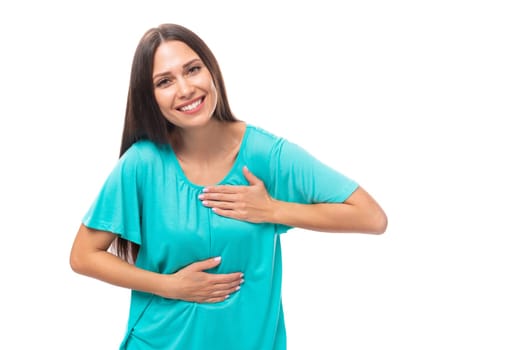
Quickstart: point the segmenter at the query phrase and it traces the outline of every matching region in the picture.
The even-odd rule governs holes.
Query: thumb
[[[252,173],[249,170],[245,165],[243,168],[243,173],[245,177],[248,181],[250,185],[256,185],[261,183],[262,181],[259,179]]]
[[[201,261],[196,262],[188,266],[188,269],[195,271],[202,271],[210,269],[215,267],[219,265],[221,261],[221,257],[215,257],[213,258],[212,258]]]

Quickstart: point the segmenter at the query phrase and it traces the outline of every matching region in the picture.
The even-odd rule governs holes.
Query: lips
[[[190,113],[195,111],[199,109],[199,108],[202,104],[204,100],[204,97],[201,97],[197,99],[185,104],[182,106],[176,108],[177,110],[188,113],[189,112]]]

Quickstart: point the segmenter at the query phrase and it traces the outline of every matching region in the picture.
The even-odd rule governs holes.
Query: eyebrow
[[[183,69],[185,69],[193,64],[197,62],[201,62],[202,61],[198,58],[194,58],[196,59],[193,59],[183,65]],[[153,80],[157,78],[163,76],[171,74],[169,73],[171,72],[168,71],[164,72],[158,73],[153,76]]]

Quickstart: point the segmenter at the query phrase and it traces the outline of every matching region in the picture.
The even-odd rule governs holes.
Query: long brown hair
[[[138,140],[147,139],[159,144],[168,144],[170,135],[177,127],[167,121],[162,114],[154,97],[153,74],[153,64],[155,52],[162,42],[174,40],[184,42],[198,55],[211,74],[214,83],[217,90],[217,105],[212,117],[224,122],[232,122],[237,120],[231,111],[228,101],[225,86],[219,65],[213,53],[202,39],[192,31],[180,25],[174,24],[163,24],[145,32],[136,49],[132,63],[125,118],[120,151],[120,157]],[[130,262],[135,262],[139,246],[118,236],[114,243],[114,247],[117,255]]]

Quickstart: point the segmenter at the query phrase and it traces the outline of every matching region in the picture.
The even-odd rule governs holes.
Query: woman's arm
[[[318,231],[329,232],[352,232],[376,234],[384,233],[387,226],[387,216],[379,205],[363,188],[359,187],[342,203],[301,204],[279,201],[270,197],[263,182],[245,168],[243,173],[249,182],[250,186],[216,186],[208,187],[200,197],[204,205],[212,208],[217,214],[249,222],[268,222]]]
[[[387,225],[387,218],[383,210],[378,204],[363,188],[359,187],[355,191],[351,196],[346,199],[344,203],[308,204],[301,204],[278,201],[274,200],[273,213],[273,222],[284,225],[318,231],[329,232],[334,232],[380,234],[385,232]]]
[[[81,225],[75,238],[70,255],[70,264],[73,270],[77,273],[98,279],[114,285],[144,292],[155,294],[166,298],[209,303],[223,301],[232,293],[238,290],[242,280],[242,273],[218,274],[212,274],[203,272],[220,264],[220,258],[212,258],[191,264],[173,274],[161,274],[141,269],[108,252],[109,247],[117,236],[109,232],[94,230]]]

